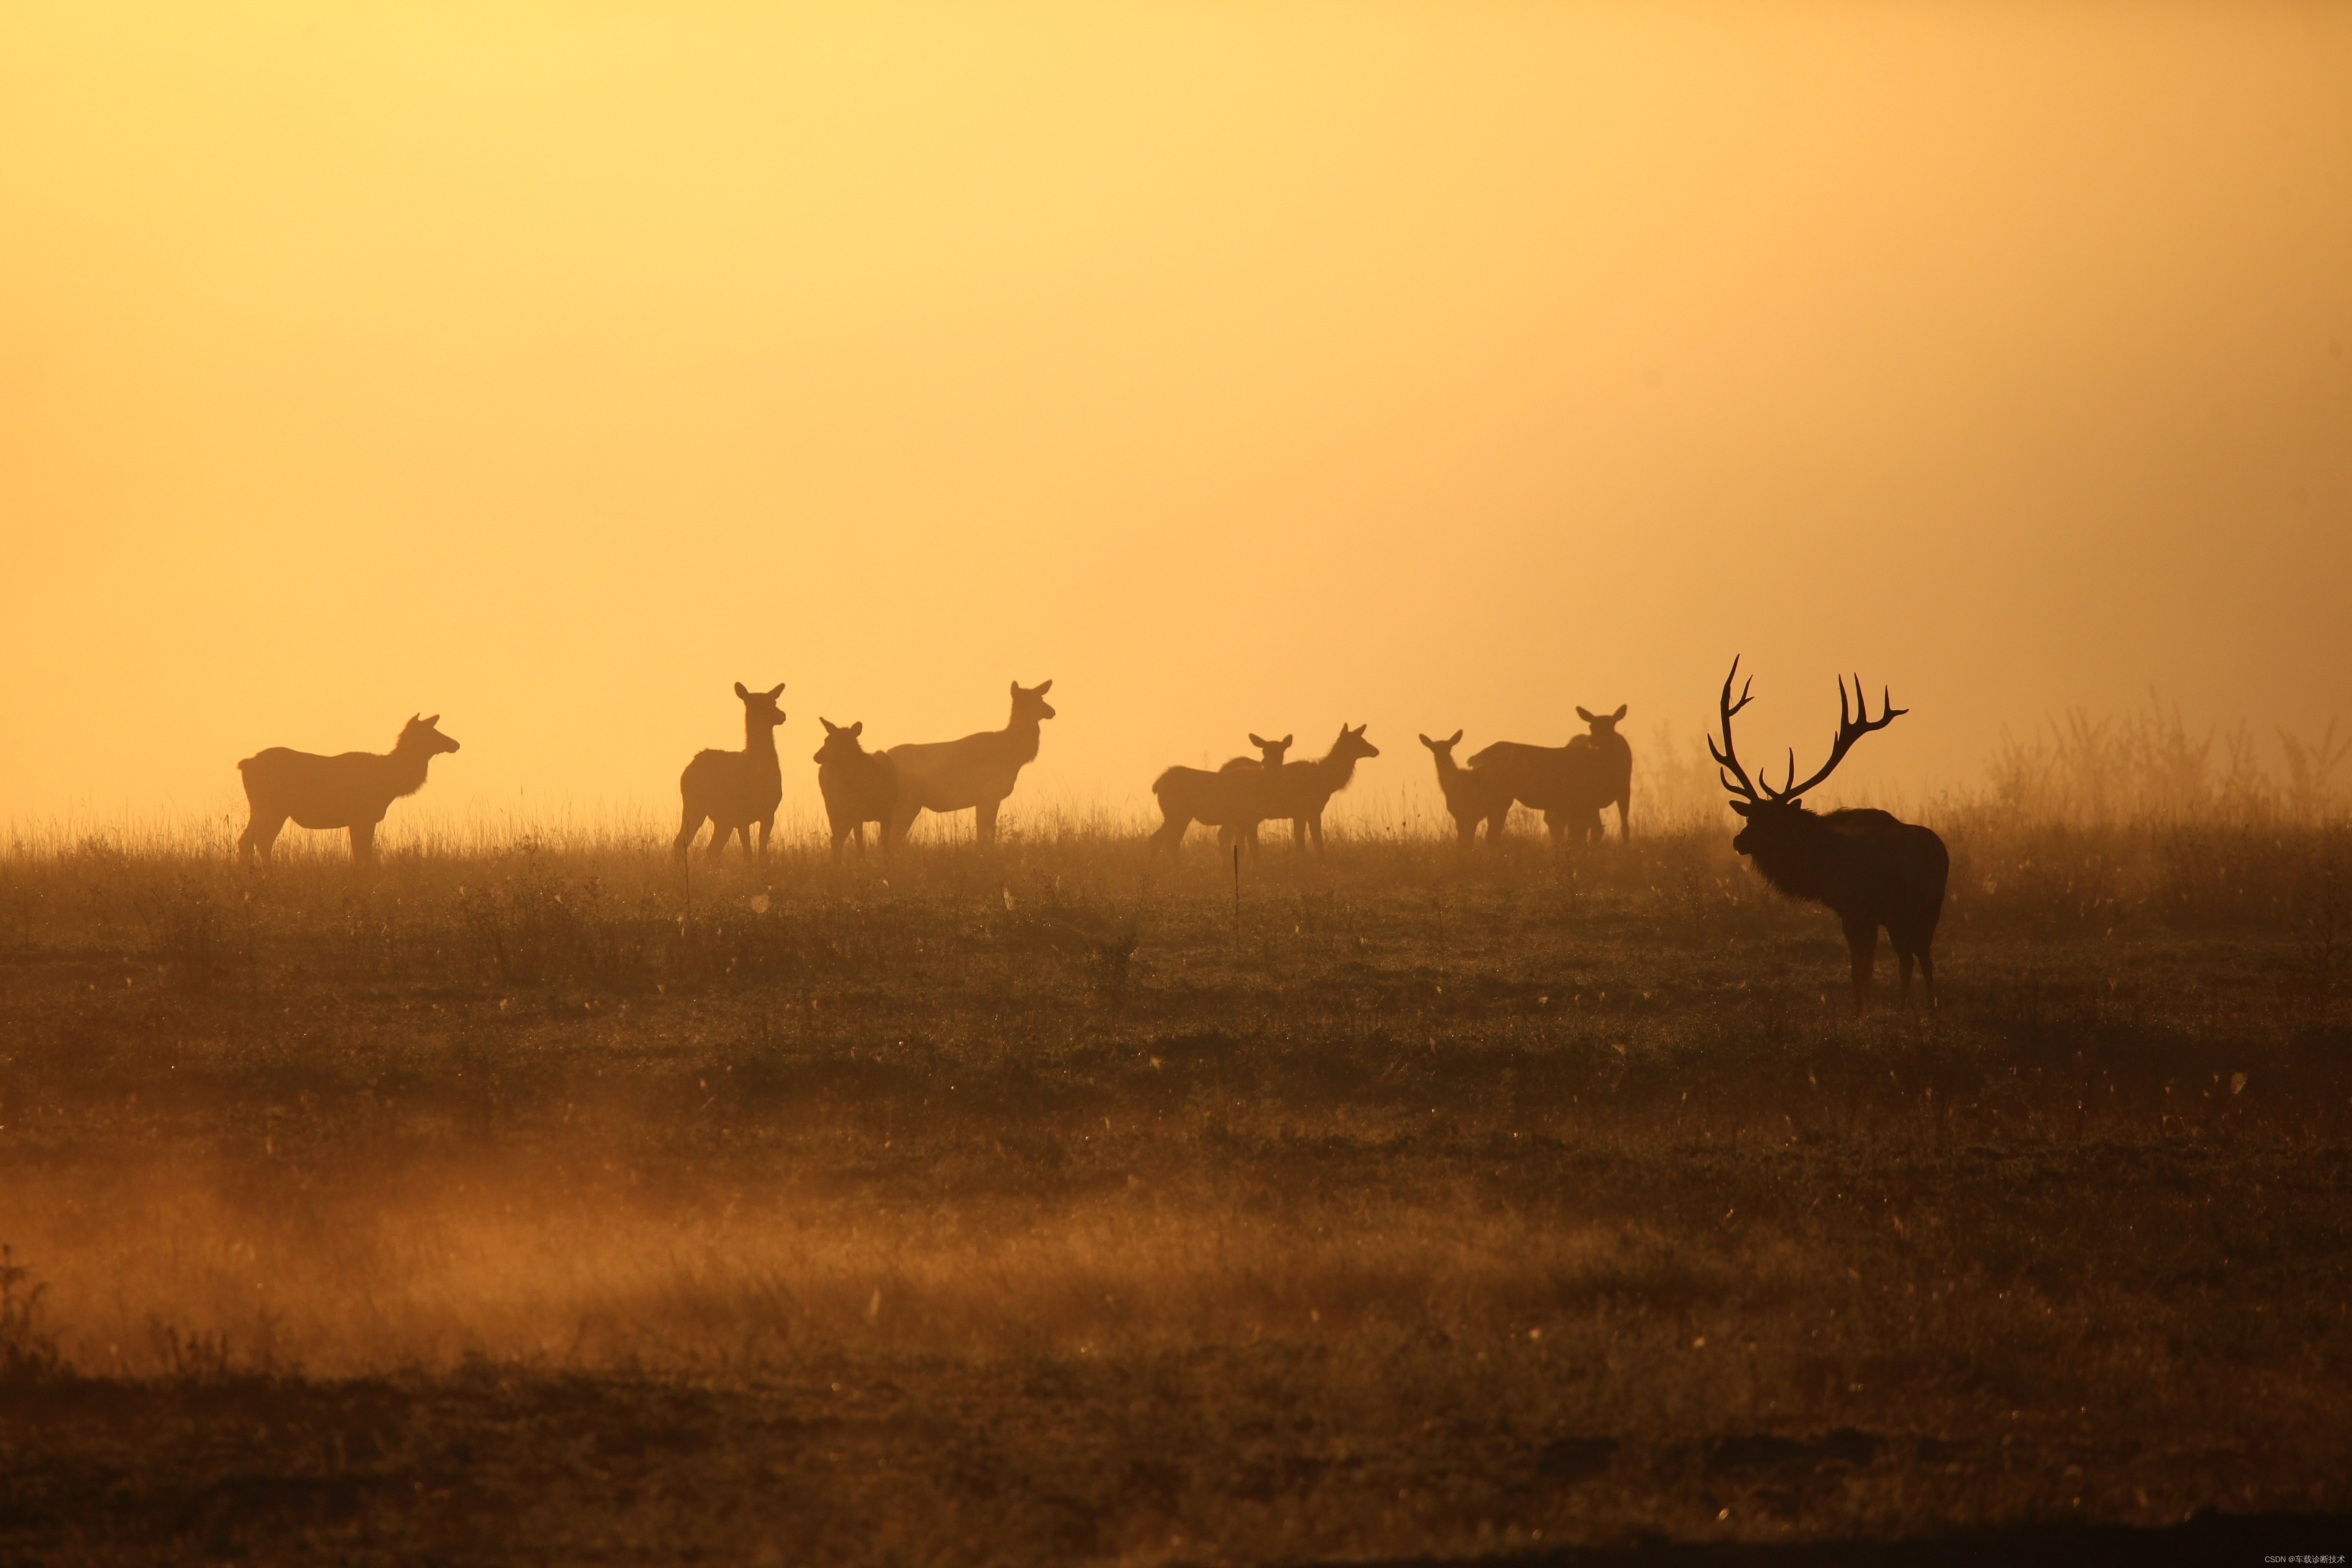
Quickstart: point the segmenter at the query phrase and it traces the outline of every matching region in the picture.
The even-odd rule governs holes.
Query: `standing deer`
[[[1289,818],[1294,829],[1294,848],[1304,849],[1310,835],[1317,853],[1324,849],[1322,815],[1331,795],[1350,784],[1357,761],[1378,757],[1381,752],[1365,738],[1366,724],[1349,728],[1344,722],[1333,746],[1324,757],[1309,761],[1286,762],[1278,773],[1270,818]]]
[[[349,828],[353,864],[369,867],[375,863],[374,833],[393,801],[416,793],[424,785],[432,756],[458,752],[459,742],[437,731],[438,714],[428,718],[411,716],[389,753],[348,752],[329,756],[273,746],[237,763],[249,805],[249,823],[239,841],[241,861],[249,865],[257,852],[266,861],[288,818],[308,829]]]
[[[887,752],[898,771],[899,795],[883,837],[886,849],[902,841],[917,816],[925,810],[941,813],[974,809],[976,840],[983,847],[993,845],[1000,805],[1014,789],[1021,768],[1037,756],[1041,742],[1040,722],[1055,716],[1055,711],[1045,700],[1054,682],[1049,680],[1025,689],[1015,681],[1011,684],[1012,708],[1007,726],[1001,730],[978,732],[951,742],[900,744]]]
[[[1170,766],[1153,782],[1152,790],[1163,814],[1163,825],[1150,837],[1154,850],[1178,851],[1189,825],[1195,821],[1218,828],[1221,847],[1246,841],[1254,857],[1259,852],[1258,824],[1276,814],[1275,797],[1286,754],[1295,737],[1287,734],[1277,742],[1265,740],[1253,732],[1248,739],[1261,751],[1260,758],[1234,757],[1214,772],[1182,766]]]
[[[1559,848],[1571,830],[1580,844],[1589,843],[1603,834],[1600,809],[1611,798],[1612,787],[1603,755],[1595,749],[1592,735],[1579,735],[1559,748],[1506,742],[1492,743],[1470,758],[1469,768],[1488,780],[1510,800],[1542,812],[1554,849]],[[1497,843],[1504,818],[1500,815],[1491,819],[1488,841]]]
[[[1459,729],[1451,737],[1439,742],[1423,733],[1417,738],[1433,753],[1439,785],[1457,828],[1458,846],[1465,851],[1473,846],[1480,823],[1486,823],[1489,848],[1496,847],[1513,798],[1496,779],[1456,764],[1453,753],[1465,733]]]
[[[1735,755],[1731,721],[1750,700],[1748,682],[1735,703],[1731,694],[1739,661],[1735,658],[1720,698],[1721,749],[1709,737],[1709,749],[1736,812],[1747,821],[1732,845],[1783,895],[1822,902],[1840,916],[1851,950],[1853,993],[1858,1004],[1869,994],[1880,927],[1884,925],[1899,957],[1903,995],[1907,1000],[1916,957],[1930,1008],[1935,1005],[1934,967],[1930,949],[1948,881],[1948,856],[1941,837],[1926,826],[1906,824],[1881,809],[1846,808],[1818,815],[1805,808],[1799,796],[1826,780],[1861,736],[1885,727],[1907,710],[1892,709],[1890,695],[1882,693],[1883,716],[1870,721],[1859,677],[1854,678],[1855,713],[1849,713],[1843,678],[1840,678],[1841,720],[1827,763],[1801,784],[1795,781],[1795,758],[1790,751],[1789,782],[1779,790],[1753,784]]]
[[[682,823],[672,847],[675,858],[682,863],[697,833],[707,819],[715,829],[706,853],[715,862],[731,837],[740,834],[747,858],[754,853],[751,828],[759,826],[757,858],[764,862],[782,792],[781,768],[772,733],[787,718],[776,702],[786,685],[782,683],[764,693],[749,690],[739,681],[733,690],[744,706],[745,746],[740,752],[714,749],[700,751],[681,773]]]
[[[841,862],[845,840],[854,837],[861,858],[866,850],[865,823],[877,823],[878,832],[887,825],[898,796],[897,771],[887,754],[861,747],[862,720],[844,728],[820,718],[827,737],[813,757],[819,766],[818,781],[831,828],[833,860]]]
[[[1596,715],[1580,705],[1576,709],[1577,715],[1588,723],[1590,757],[1584,765],[1589,768],[1594,793],[1599,795],[1592,831],[1596,838],[1605,837],[1605,830],[1597,813],[1612,803],[1619,812],[1621,844],[1630,841],[1630,793],[1633,762],[1629,744],[1616,731],[1629,709],[1622,703],[1612,714]]]

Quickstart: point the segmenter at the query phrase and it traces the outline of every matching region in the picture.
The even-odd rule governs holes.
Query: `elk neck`
[[[1005,729],[996,733],[1003,737],[1007,753],[1013,759],[1024,764],[1035,759],[1041,747],[1041,720],[1034,715],[1024,717],[1016,712],[1011,717]]]
[[[1320,782],[1328,783],[1334,793],[1346,787],[1351,779],[1358,759],[1354,754],[1339,755],[1336,746],[1333,752],[1305,764],[1316,770]]]
[[[775,727],[764,723],[747,709],[745,720],[745,742],[744,753],[748,756],[764,762],[771,770],[781,772],[775,743]]]
[[[426,780],[428,763],[434,752],[421,739],[414,744],[404,733],[390,754],[384,757],[384,780],[393,789],[394,799],[413,795],[422,788]]]

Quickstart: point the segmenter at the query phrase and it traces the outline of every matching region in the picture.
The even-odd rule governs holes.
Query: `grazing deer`
[[[1506,795],[1504,814],[1511,801],[1542,812],[1552,845],[1558,850],[1572,830],[1580,844],[1593,841],[1603,834],[1600,810],[1611,793],[1601,754],[1595,750],[1591,735],[1580,735],[1559,748],[1506,742],[1493,743],[1471,757],[1468,769],[1493,781],[1493,786]],[[1489,845],[1498,843],[1506,816],[1499,813],[1490,818]]]
[[[1276,787],[1294,737],[1287,734],[1276,742],[1252,733],[1248,739],[1261,750],[1260,758],[1234,757],[1214,771],[1181,766],[1170,766],[1154,782],[1152,789],[1163,814],[1163,825],[1150,837],[1154,850],[1177,851],[1189,826],[1194,821],[1218,828],[1221,847],[1246,841],[1255,857],[1259,849],[1257,825],[1276,813]]]
[[[1503,830],[1504,819],[1513,801],[1509,793],[1499,786],[1498,781],[1456,764],[1453,753],[1464,735],[1459,728],[1451,737],[1438,742],[1423,733],[1418,738],[1433,754],[1440,788],[1455,823],[1459,846],[1466,851],[1473,846],[1480,822],[1487,823],[1488,845],[1493,847]]]
[[[1884,728],[1903,714],[1884,693],[1882,717],[1870,721],[1858,674],[1853,693],[1860,713],[1849,713],[1843,678],[1840,678],[1841,721],[1827,763],[1801,784],[1795,781],[1795,758],[1790,752],[1789,782],[1780,789],[1756,785],[1737,759],[1731,734],[1731,719],[1751,700],[1748,683],[1735,704],[1731,690],[1739,662],[1736,658],[1719,700],[1723,746],[1708,743],[1734,811],[1747,820],[1733,844],[1781,894],[1823,903],[1841,917],[1851,951],[1853,993],[1859,1004],[1870,990],[1879,929],[1884,925],[1899,957],[1903,996],[1908,997],[1914,959],[1918,963],[1929,1007],[1935,1006],[1934,967],[1930,950],[1946,889],[1949,858],[1940,837],[1925,826],[1903,823],[1884,810],[1848,808],[1818,815],[1803,807],[1800,795],[1825,781],[1861,736]]]
[[[1365,738],[1366,724],[1349,728],[1344,722],[1333,746],[1324,757],[1309,761],[1286,762],[1278,773],[1271,818],[1289,818],[1294,829],[1294,848],[1304,849],[1310,834],[1317,853],[1324,848],[1322,816],[1331,795],[1350,784],[1357,761],[1378,757],[1381,752]]]
[[[1580,705],[1575,710],[1579,717],[1588,723],[1590,757],[1582,765],[1588,767],[1594,792],[1598,796],[1592,830],[1596,837],[1606,837],[1599,814],[1613,803],[1620,817],[1621,843],[1630,842],[1630,793],[1633,762],[1629,744],[1616,731],[1629,709],[1622,703],[1612,714],[1596,715]]]
[[[257,852],[266,861],[288,818],[309,829],[349,828],[353,863],[372,866],[375,861],[374,833],[394,800],[415,794],[424,785],[432,756],[458,752],[460,743],[436,731],[438,714],[428,718],[411,716],[389,753],[347,752],[328,757],[273,746],[238,763],[249,805],[249,823],[239,841],[241,861],[249,865]]]
[[[747,858],[753,854],[751,826],[759,826],[757,857],[765,861],[774,817],[782,797],[782,779],[773,731],[786,721],[784,712],[777,705],[784,682],[764,693],[749,690],[739,680],[733,690],[744,705],[745,745],[740,752],[714,749],[700,751],[681,773],[682,819],[673,847],[674,857],[683,863],[694,838],[706,819],[715,827],[707,853],[716,861],[732,837],[740,834]]]
[[[876,823],[878,832],[887,825],[898,796],[897,771],[887,754],[861,747],[862,720],[844,728],[820,718],[827,737],[814,756],[819,769],[818,781],[831,827],[833,858],[836,864],[842,860],[844,841],[854,837],[861,858],[866,850],[865,823]]]
[[[1012,708],[1007,726],[1001,730],[978,732],[947,742],[898,744],[886,753],[896,766],[900,792],[884,833],[886,849],[903,840],[917,816],[924,810],[943,813],[974,809],[976,840],[983,847],[993,845],[1000,805],[1014,789],[1021,768],[1037,756],[1041,742],[1040,723],[1056,714],[1045,700],[1054,682],[1049,680],[1025,689],[1015,681],[1011,684]]]

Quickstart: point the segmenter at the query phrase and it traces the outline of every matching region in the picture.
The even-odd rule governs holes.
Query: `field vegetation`
[[[19,840],[0,875],[0,1558],[1167,1563],[1539,1555],[1561,1543],[1885,1542],[1979,1531],[2352,1510],[2352,835],[2325,742],[2277,777],[2210,748],[2156,791],[2124,775],[2176,742],[2160,717],[2053,730],[2010,749],[1983,795],[1915,808],[1953,847],[1936,1013],[1849,1003],[1835,920],[1762,889],[1681,751],[1637,787],[1633,842],[1558,858],[1529,830],[1508,854],[1463,856],[1416,824],[1353,819],[1323,857],[1153,858],[1136,823],[1029,817],[992,853],[940,840],[835,870],[809,831],[769,863],[676,868],[654,832],[393,845],[368,879],[322,844],[241,873],[227,837]]]

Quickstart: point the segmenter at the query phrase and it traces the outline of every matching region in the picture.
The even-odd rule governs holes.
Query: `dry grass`
[[[1394,830],[1245,871],[1237,938],[1231,870],[1204,850],[1171,869],[1109,824],[1053,823],[992,858],[950,844],[839,873],[805,851],[685,879],[647,843],[620,837],[412,849],[364,887],[324,854],[245,878],[217,847],[37,844],[0,861],[0,1234],[24,1268],[2,1310],[0,1543],[45,1556],[747,1557],[841,1561],[1299,1560],[1321,1555],[1503,1552],[1562,1540],[1853,1540],[2071,1518],[2157,1524],[2194,1510],[2347,1507],[2347,1152],[2352,1152],[2352,831],[2253,813],[2225,826],[2022,827],[1948,808],[1957,860],[1939,1015],[1846,1006],[1834,922],[1763,895],[1715,832],[1688,830],[1561,863],[1531,846],[1496,864]]]

